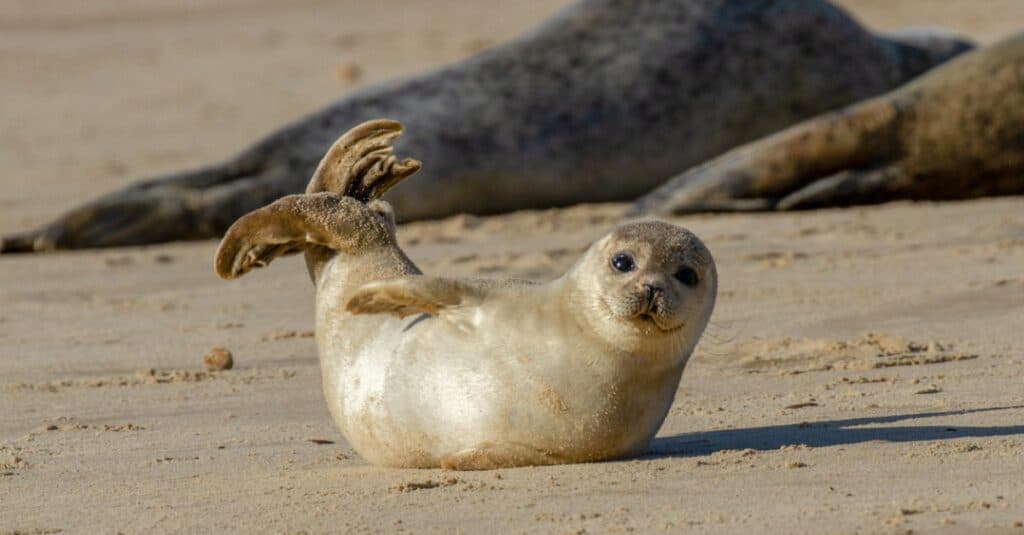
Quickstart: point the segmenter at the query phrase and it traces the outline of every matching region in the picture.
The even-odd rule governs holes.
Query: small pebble
[[[337,67],[335,73],[338,80],[344,84],[349,85],[358,82],[362,75],[362,69],[358,64],[351,62],[341,64]]]
[[[204,366],[207,371],[217,371],[228,370],[233,367],[233,358],[231,352],[223,348],[218,347],[212,349],[204,355],[203,360]]]

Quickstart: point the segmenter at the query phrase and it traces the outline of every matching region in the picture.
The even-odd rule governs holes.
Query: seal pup
[[[736,146],[816,114],[890,90],[970,46],[962,38],[934,33],[881,36],[868,32],[842,10],[822,0],[580,0],[521,38],[436,71],[354,92],[322,110],[286,126],[221,164],[145,181],[81,206],[43,228],[2,239],[0,251],[7,252],[142,244],[219,236],[237,218],[286,194],[300,192],[317,163],[342,128],[377,117],[394,117],[416,133],[398,147],[431,162],[420,178],[388,196],[403,219],[435,218],[461,212],[481,214],[591,202],[632,200],[680,172]]]
[[[325,157],[304,194],[287,196],[238,220],[229,229],[216,253],[216,273],[233,279],[282,255],[303,250],[316,290],[316,333],[326,399],[335,423],[355,450],[372,464],[396,467],[476,469],[593,461],[643,454],[670,408],[684,367],[712,313],[717,287],[715,264],[707,247],[690,231],[660,221],[623,224],[595,243],[565,275],[545,284],[516,280],[457,279],[424,275],[397,245],[393,212],[379,195],[420,168],[416,160],[397,161],[388,142],[402,130],[398,122],[378,120],[362,124],[340,138]]]
[[[873,203],[899,199],[938,200],[1024,193],[1024,33],[1020,33],[989,46],[961,56],[888,94],[812,119],[732,151],[674,178],[633,205],[630,215],[675,214],[700,211],[729,210],[793,209]]]

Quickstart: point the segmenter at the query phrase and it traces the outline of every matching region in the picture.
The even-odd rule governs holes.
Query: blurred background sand
[[[1018,197],[957,203],[896,203],[878,207],[785,214],[698,216],[677,219],[703,237],[716,256],[722,276],[719,307],[682,384],[652,456],[634,461],[471,474],[376,469],[360,460],[333,429],[320,393],[312,326],[312,291],[300,262],[292,259],[230,285],[212,275],[213,242],[0,259],[0,532],[299,531],[637,532],[666,531],[891,531],[977,528],[1010,529],[1024,521],[1024,274],[1024,200]],[[144,176],[222,159],[265,133],[357,88],[452,61],[502,42],[550,15],[566,2],[528,0],[523,2],[263,0],[116,1],[10,0],[0,5],[0,170],[0,232],[34,226],[79,202]],[[593,240],[614,225],[621,206],[602,205],[405,225],[399,235],[425,270],[459,275],[555,277]],[[989,42],[1021,27],[1024,3],[1014,0],[845,0],[840,3],[871,27],[944,26]],[[238,368],[215,376],[201,372],[201,355],[218,344],[234,351]]]

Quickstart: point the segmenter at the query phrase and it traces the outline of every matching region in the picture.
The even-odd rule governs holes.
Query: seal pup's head
[[[584,319],[584,325],[617,349],[638,354],[683,358],[689,355],[707,324],[714,306],[717,290],[717,273],[711,253],[696,235],[681,227],[658,221],[640,221],[621,225],[594,244],[568,274],[570,299]]]

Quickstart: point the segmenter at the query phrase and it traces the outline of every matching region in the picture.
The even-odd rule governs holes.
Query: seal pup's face
[[[717,275],[713,259],[708,249],[694,234],[684,228],[657,221],[644,221],[622,225],[593,245],[572,272],[574,301],[581,306],[590,326],[605,340],[623,350],[642,353],[685,355],[692,350],[709,319],[715,302],[717,287]]]

